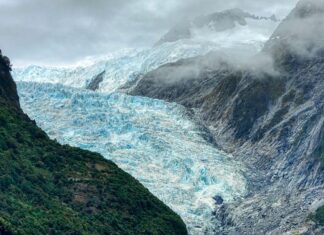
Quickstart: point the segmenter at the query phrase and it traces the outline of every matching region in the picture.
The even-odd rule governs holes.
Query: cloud
[[[158,40],[169,28],[185,19],[193,18],[199,15],[206,14],[231,8],[238,7],[250,12],[268,16],[274,13],[283,18],[294,6],[297,0],[275,0],[271,1],[265,0],[231,0],[227,1],[217,0],[136,0],[90,0],[0,0],[0,47],[17,63],[61,63],[72,62],[86,56],[106,53],[127,47],[148,47]]]
[[[278,46],[282,46],[288,49],[298,55],[305,56],[313,56],[324,49],[324,2],[321,0],[304,0],[298,3],[296,7],[282,23],[274,33],[272,37],[267,46],[268,49],[274,48],[274,49]]]

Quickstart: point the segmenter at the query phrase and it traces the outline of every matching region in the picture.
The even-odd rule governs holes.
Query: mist
[[[273,35],[269,43],[276,43],[276,41],[280,41],[296,55],[309,57],[316,56],[316,54],[324,48],[324,2],[320,0],[305,0],[298,3],[296,7],[282,23]]]
[[[58,65],[63,65],[67,63],[73,63],[88,56],[104,55],[125,48],[145,48],[150,47],[165,33],[174,25],[188,19],[192,19],[198,16],[212,13],[232,8],[240,8],[253,14],[264,16],[270,16],[275,13],[279,19],[283,19],[295,5],[298,0],[275,0],[271,1],[263,0],[256,1],[252,0],[231,0],[226,2],[219,0],[176,0],[118,0],[98,0],[94,1],[78,0],[0,0],[0,46],[4,53],[10,57],[15,65],[35,64]]]

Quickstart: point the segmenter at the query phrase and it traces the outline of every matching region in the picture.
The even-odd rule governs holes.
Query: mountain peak
[[[184,22],[175,26],[168,31],[155,45],[156,46],[160,45],[166,42],[174,42],[183,39],[188,39],[193,38],[192,31],[196,29],[201,29],[205,27],[209,28],[212,32],[220,32],[235,28],[238,25],[244,26],[248,24],[247,19],[260,20],[269,20],[274,22],[278,21],[275,15],[270,16],[272,17],[257,16],[249,13],[239,8],[234,8],[223,11],[197,17],[195,19]]]

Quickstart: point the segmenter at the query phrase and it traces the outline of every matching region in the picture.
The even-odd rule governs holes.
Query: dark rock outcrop
[[[104,71],[100,73],[93,78],[86,87],[86,89],[90,90],[95,91],[98,89],[100,84],[103,80],[104,76],[106,72]]]
[[[222,197],[220,196],[215,196],[214,198],[213,196],[214,202],[215,200],[216,205],[222,205],[224,201]]]

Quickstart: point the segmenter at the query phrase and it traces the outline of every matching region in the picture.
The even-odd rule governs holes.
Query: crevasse
[[[119,88],[132,79],[136,74],[150,71],[166,63],[189,57],[201,55],[221,46],[215,43],[203,42],[197,42],[189,40],[163,44],[155,48],[144,50],[137,50],[127,49],[114,54],[81,63],[77,66],[67,67],[50,67],[32,66],[13,70],[13,76],[17,83],[22,108],[51,137],[62,143],[101,153],[105,157],[113,161],[124,170],[134,176],[155,195],[169,206],[181,216],[187,225],[190,234],[212,234],[212,213],[215,207],[214,196],[221,196],[226,203],[243,196],[246,192],[246,183],[243,176],[244,166],[237,162],[233,161],[231,156],[216,149],[212,144],[207,142],[202,136],[206,134],[202,128],[191,120],[182,106],[175,104],[143,97],[134,97],[123,94],[117,92]],[[105,76],[99,87],[98,91],[94,92],[84,89],[91,79],[103,71],[106,71]]]
[[[72,88],[68,88],[60,85],[18,82],[18,87],[22,108],[32,118],[36,120],[37,124],[47,132],[51,138],[55,138],[61,143],[66,144],[101,153],[105,157],[112,160],[142,183],[154,194],[180,215],[186,223],[191,234],[201,234],[205,230],[211,227],[212,212],[215,206],[213,197],[219,195],[228,203],[234,199],[243,196],[246,188],[242,173],[245,167],[236,162],[232,161],[231,156],[219,151],[202,137],[203,132],[200,127],[192,122],[182,107],[176,104],[142,97],[133,97],[118,93],[104,94]]]

